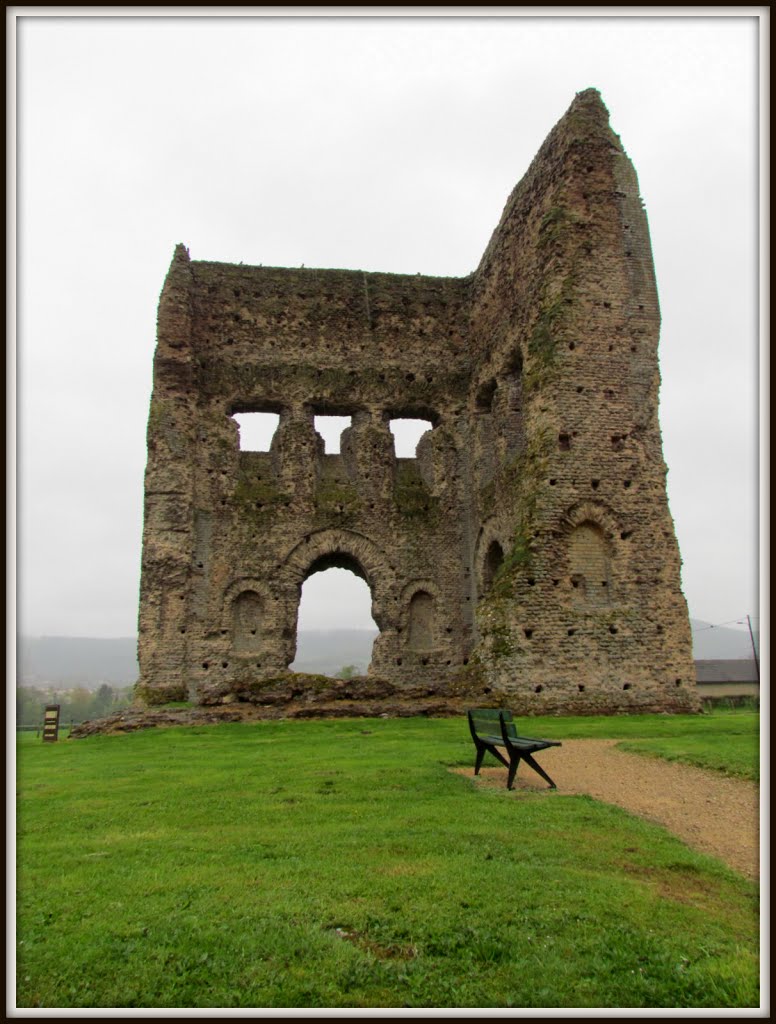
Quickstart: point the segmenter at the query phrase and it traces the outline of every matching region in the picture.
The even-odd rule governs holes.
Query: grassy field
[[[587,797],[476,789],[448,766],[473,762],[473,747],[461,720],[404,719],[240,724],[156,731],[47,744],[23,735],[18,756],[18,845],[17,1005],[21,1007],[221,1008],[318,1007],[758,1007],[758,888],[713,859],[693,852],[663,829]],[[531,733],[558,738],[620,736],[631,745],[662,744],[675,757],[683,743],[700,760],[726,745],[725,766],[749,773],[757,735],[757,715],[741,712],[706,716],[591,719],[533,719]]]
[[[531,730],[540,729],[547,738],[619,738],[622,749],[647,756],[655,756],[721,772],[728,775],[759,782],[759,712],[742,708],[715,711],[701,716],[670,715],[660,716],[627,716],[611,718],[597,717],[568,719],[555,717],[531,719]]]

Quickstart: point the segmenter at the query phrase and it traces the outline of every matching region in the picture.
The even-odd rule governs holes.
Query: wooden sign
[[[46,705],[44,711],[43,742],[56,742],[58,738],[58,734],[60,710],[60,705],[56,704],[52,705]]]

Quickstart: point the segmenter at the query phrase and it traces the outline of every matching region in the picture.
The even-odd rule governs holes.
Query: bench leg
[[[520,761],[520,756],[514,756],[509,766],[507,785],[508,790],[512,790],[514,781]]]
[[[491,752],[505,767],[509,767],[509,762],[501,753],[496,747],[491,748]]]
[[[531,755],[525,753],[521,755],[526,762],[531,767],[543,778],[549,783],[550,788],[557,789],[556,785],[550,777],[541,767]]]
[[[492,753],[494,757],[500,761],[505,767],[509,767],[509,763],[497,748],[482,744],[477,744],[477,749],[474,774],[478,775],[486,752]]]

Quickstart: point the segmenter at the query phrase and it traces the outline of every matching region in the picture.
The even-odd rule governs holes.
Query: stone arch
[[[301,585],[310,574],[310,567],[316,562],[326,558],[332,559],[330,568],[335,566],[337,556],[348,556],[359,569],[358,575],[366,581],[373,590],[383,590],[387,585],[388,572],[386,555],[366,536],[355,531],[331,529],[326,529],[308,534],[291,549],[282,561],[281,576],[286,582]]]
[[[372,616],[381,632],[385,625],[387,614],[387,604],[391,581],[391,575],[385,554],[366,536],[355,531],[327,529],[310,534],[296,544],[286,556],[280,568],[279,578],[286,595],[294,601],[294,635],[296,627],[296,614],[301,586],[312,573],[333,567],[346,568],[365,581],[369,587],[372,597]]]
[[[484,598],[490,590],[497,572],[507,555],[510,545],[504,540],[505,532],[494,520],[489,520],[481,528],[477,543],[476,570],[477,592],[479,599]]]
[[[272,597],[272,593],[265,580],[250,576],[241,576],[234,578],[224,591],[222,601],[222,630],[231,628],[234,602],[244,593],[252,593],[256,595],[264,606]]]
[[[611,542],[617,534],[619,527],[617,519],[611,509],[602,502],[596,502],[584,501],[570,507],[563,517],[561,527],[567,532],[584,522],[589,521],[599,526],[602,531],[607,542]]]
[[[609,604],[612,598],[612,564],[614,552],[612,542],[616,529],[616,522],[606,506],[591,503],[583,503],[572,508],[565,517],[566,539],[566,553],[569,577],[573,591],[573,600],[577,605],[598,606]]]

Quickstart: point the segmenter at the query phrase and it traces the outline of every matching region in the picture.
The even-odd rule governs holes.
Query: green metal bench
[[[519,736],[510,711],[499,709],[471,709],[467,713],[471,735],[476,747],[476,757],[474,774],[478,776],[486,751],[496,757],[508,770],[507,788],[511,791],[520,761],[524,761],[549,783],[550,788],[557,789],[555,783],[536,761],[532,754],[549,747],[563,745],[558,741],[544,740],[523,736]],[[507,757],[502,753],[502,749],[506,751]]]

